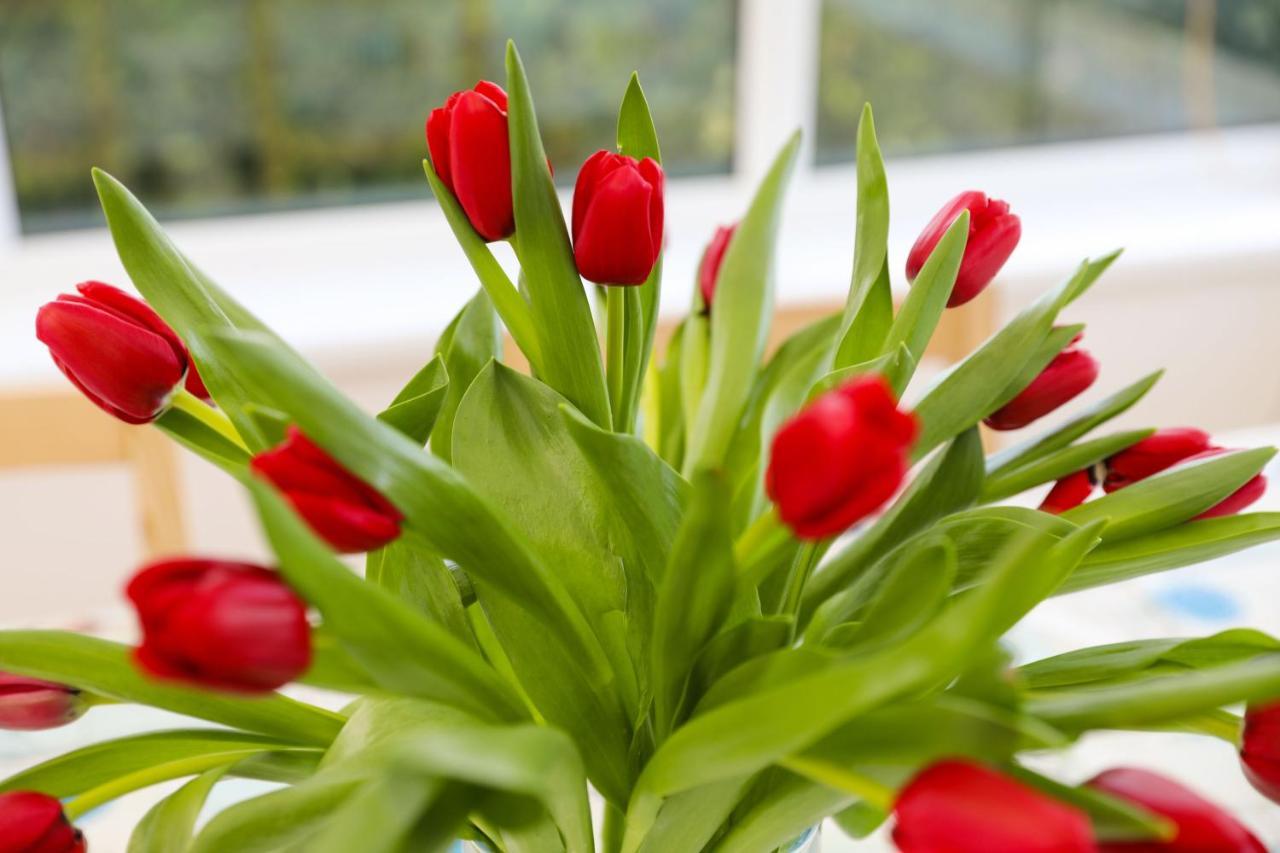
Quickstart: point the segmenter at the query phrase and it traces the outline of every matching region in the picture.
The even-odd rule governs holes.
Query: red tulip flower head
[[[1249,707],[1245,716],[1240,756],[1246,777],[1256,790],[1280,805],[1280,701],[1265,704]]]
[[[29,791],[13,791],[0,794],[0,853],[85,853],[87,846],[82,834],[67,819],[59,800],[46,794]]]
[[[144,302],[108,284],[90,280],[77,285],[78,294],[63,294],[37,312],[36,335],[48,348],[56,365],[82,393],[100,408],[126,423],[137,424],[152,422],[166,410],[174,393],[186,383],[189,391],[205,399],[209,395],[191,363],[186,347],[171,327]]]
[[[573,199],[572,228],[575,261],[580,274],[589,281],[606,285],[635,285],[644,283],[657,260],[662,246],[664,214],[664,178],[661,166],[651,158],[640,160],[624,155],[600,150],[587,159],[578,175]]]
[[[898,489],[908,468],[908,451],[919,429],[914,414],[899,410],[891,389],[880,375],[870,375],[855,379],[821,397],[781,427],[773,439],[765,487],[782,520],[801,538],[819,539],[838,534],[883,505]]]
[[[323,538],[336,550],[343,553],[359,553],[381,547],[398,538],[403,515],[376,490],[349,472],[295,427],[290,427],[283,443],[254,457],[251,467],[280,490],[316,533]]]
[[[982,765],[960,760],[944,760],[924,769],[900,792],[894,808],[896,822],[892,840],[903,853],[1091,853],[1096,850],[1089,821],[1084,813]]]
[[[473,89],[452,93],[443,106],[432,111],[426,123],[426,135],[433,168],[441,181],[454,195],[476,231],[487,241],[503,240],[515,231],[511,183],[511,162],[508,136],[507,95],[501,87],[489,81],[481,81]]]
[[[1206,432],[1192,428],[1171,428],[1161,430],[1109,458],[1105,464],[1107,474],[1103,482],[1104,491],[1110,493],[1177,465],[1207,458],[1224,453],[1227,449],[1214,445]],[[1257,501],[1267,490],[1267,478],[1260,472],[1228,497],[1199,515],[1196,520],[1235,514]]]
[[[17,730],[36,730],[56,728],[78,719],[87,709],[79,691],[68,686],[27,677],[0,672],[0,729]]]
[[[705,311],[709,312],[718,282],[719,271],[729,244],[737,228],[737,224],[718,227],[703,253],[698,272],[699,287]]]
[[[1097,482],[1091,470],[1082,470],[1066,476],[1057,481],[1039,507],[1041,511],[1059,515],[1084,503],[1092,493]]]
[[[1051,361],[1037,377],[1014,398],[984,420],[990,428],[1001,431],[1019,429],[1052,412],[1090,387],[1098,377],[1099,365],[1090,353],[1076,346],[1081,336],[1077,337]]]
[[[306,605],[272,570],[251,564],[214,560],[188,559],[154,563],[140,571],[128,585],[127,594],[138,612],[144,639],[135,652],[135,661],[147,672],[159,678],[182,681],[214,689],[246,693],[267,693],[297,678],[310,667],[312,648]]]
[[[1010,212],[1007,202],[989,198],[980,191],[965,191],[951,199],[931,220],[917,239],[909,254],[906,269],[907,279],[914,280],[943,235],[961,213],[967,209],[970,215],[969,232],[964,254],[947,307],[956,307],[973,299],[987,287],[1011,255],[1020,238],[1021,230],[1019,218]]]
[[[1266,849],[1252,833],[1228,813],[1175,781],[1142,769],[1118,768],[1103,772],[1087,783],[1089,787],[1139,806],[1172,822],[1176,830],[1174,837],[1168,840],[1112,842],[1100,843],[1098,849],[1104,853],[1264,853]]]

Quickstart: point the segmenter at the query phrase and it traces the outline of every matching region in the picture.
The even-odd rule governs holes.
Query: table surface
[[[1207,635],[1232,627],[1251,627],[1272,633],[1280,632],[1280,542],[1195,566],[1133,580],[1124,585],[1074,594],[1045,602],[1014,630],[1010,639],[1020,660],[1032,660],[1080,647],[1140,638]],[[1232,748],[1214,739],[1167,733],[1106,733],[1087,736],[1070,749],[1036,759],[1037,768],[1067,782],[1078,782],[1109,766],[1138,765],[1172,775],[1233,810],[1273,849],[1280,849],[1280,809],[1254,792],[1243,779]],[[191,724],[173,714],[132,706],[98,708],[71,726],[47,732],[0,733],[0,774],[5,775],[72,748],[130,733]],[[94,853],[124,853],[130,829],[155,800],[177,787],[177,782],[138,792],[85,816],[81,822]],[[216,787],[205,814],[269,788],[268,784],[234,779]],[[130,632],[125,612],[114,608],[66,626],[116,636]],[[892,850],[881,834],[857,846],[832,826],[824,832],[823,850],[830,853],[852,850]],[[1280,425],[1221,437],[1222,443],[1241,447],[1280,443]],[[1280,487],[1256,504],[1257,509],[1280,510]],[[341,698],[303,692],[304,697],[336,707]],[[1273,482],[1280,482],[1280,463],[1274,461],[1267,472]]]

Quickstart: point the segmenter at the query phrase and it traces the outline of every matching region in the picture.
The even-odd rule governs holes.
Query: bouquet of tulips
[[[1262,493],[1269,449],[1227,450],[1195,429],[1095,431],[1136,403],[1159,377],[1145,376],[1050,429],[1033,425],[1095,381],[1099,365],[1057,315],[1089,289],[1117,255],[1088,260],[931,384],[912,379],[944,311],[979,296],[1017,245],[1021,224],[1005,203],[971,191],[955,197],[924,230],[907,261],[905,297],[895,306],[887,251],[888,187],[869,109],[859,127],[852,280],[845,309],[803,328],[767,355],[776,235],[798,139],[786,144],[736,225],[718,230],[703,256],[688,313],[663,353],[653,354],[662,274],[663,176],[658,138],[636,78],[623,95],[615,141],[581,166],[567,223],[557,197],[521,59],[508,47],[505,89],[488,81],[454,95],[426,121],[426,177],[480,286],[440,338],[435,355],[376,416],[360,410],[178,249],[133,195],[106,173],[93,173],[112,236],[141,300],[95,281],[41,309],[36,331],[70,381],[112,416],[157,428],[243,484],[276,561],[264,567],[221,556],[181,556],[142,568],[127,588],[142,629],[137,648],[63,631],[0,631],[0,727],[64,726],[98,703],[140,703],[206,723],[95,744],[23,771],[0,786],[0,851],[83,851],[76,818],[107,801],[164,781],[187,779],[139,822],[129,851],[388,853],[445,849],[460,839],[484,851],[660,852],[814,850],[816,826],[829,816],[858,838],[887,822],[901,851],[1262,851],[1261,843],[1226,809],[1151,771],[1117,767],[1089,780],[1048,778],[1027,766],[1026,756],[1064,747],[1092,729],[1189,731],[1224,740],[1260,792],[1280,803],[1279,641],[1251,629],[1093,647],[1015,665],[1001,638],[1044,599],[1190,564],[1280,537],[1277,514],[1237,514]],[[282,783],[196,824],[210,790],[234,776]],[[295,683],[332,691],[336,701],[312,705],[277,691]],[[1026,438],[985,456],[981,424]],[[502,326],[528,361],[527,372],[500,362]],[[520,270],[514,282],[492,251],[506,241]],[[335,553],[367,553],[363,578]]]

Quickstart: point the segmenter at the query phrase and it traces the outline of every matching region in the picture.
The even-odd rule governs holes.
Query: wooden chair
[[[62,391],[33,391],[0,396],[0,423],[4,424],[4,439],[0,444],[0,470],[40,466],[68,466],[112,464],[130,467],[144,554],[149,558],[178,553],[186,549],[187,537],[181,494],[178,456],[172,441],[154,428],[124,424],[103,413],[77,393]]]

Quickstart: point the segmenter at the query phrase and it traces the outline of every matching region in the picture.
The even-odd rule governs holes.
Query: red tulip
[[[1091,470],[1082,470],[1059,479],[1038,508],[1042,511],[1054,514],[1060,514],[1084,503],[1092,493],[1095,486],[1095,479]]]
[[[663,234],[664,203],[663,198],[664,178],[661,166],[651,158],[641,160],[603,150],[595,153],[585,162],[578,176],[573,199],[572,226],[575,260],[580,274],[590,281],[607,285],[641,285],[648,277],[660,253]]]
[[[766,491],[777,506],[780,517],[800,538],[819,539],[839,533],[884,504],[899,488],[908,467],[907,453],[918,432],[916,416],[899,410],[892,392],[882,376],[872,375],[855,379],[822,396],[781,427],[773,439],[769,464],[766,474]]]
[[[248,693],[270,692],[306,672],[311,662],[311,635],[305,603],[271,570],[256,565],[219,560],[185,559],[154,563],[137,573],[126,590],[138,613],[144,637],[134,659],[144,670],[158,678],[182,681],[214,689]]]
[[[37,312],[36,335],[49,349],[55,364],[83,394],[105,411],[126,423],[137,424],[153,421],[166,410],[174,393],[186,382],[189,391],[206,399],[209,395],[189,359],[187,349],[175,332],[144,302],[106,283],[90,281],[76,285],[80,295],[62,294]]]
[[[1161,430],[1110,458],[1105,462],[1107,473],[1102,486],[1106,492],[1112,492],[1179,464],[1207,458],[1224,453],[1227,449],[1213,445],[1207,432],[1192,428],[1172,428]],[[1194,519],[1198,520],[1235,514],[1257,501],[1266,492],[1267,480],[1264,474],[1258,474],[1229,496]]]
[[[704,310],[709,311],[711,306],[718,281],[719,271],[728,247],[738,225],[718,226],[713,237],[705,249],[700,262],[698,275],[700,292],[702,297]]]
[[[1280,805],[1280,701],[1267,704],[1249,707],[1245,716],[1240,756],[1246,777],[1256,790]]]
[[[1007,202],[989,198],[980,191],[965,191],[951,199],[927,225],[911,249],[906,266],[907,279],[914,280],[941,238],[961,212],[968,209],[970,216],[969,233],[964,254],[947,307],[956,307],[970,301],[986,288],[1011,255],[1021,236],[1020,219],[1010,212]]]
[[[995,430],[1012,430],[1021,428],[1052,412],[1090,387],[1097,378],[1099,371],[1098,362],[1086,351],[1077,347],[1078,337],[1059,353],[1039,375],[1013,399],[985,419],[986,425]]]
[[[68,686],[27,677],[0,672],[0,729],[17,730],[35,730],[55,728],[77,720],[87,709],[77,689]]]
[[[481,81],[473,89],[456,92],[449,97],[443,106],[432,111],[426,123],[426,137],[433,167],[441,181],[455,196],[476,231],[487,241],[502,240],[515,231],[511,183],[511,163],[508,136],[507,95],[501,87],[489,81]]]
[[[315,532],[339,552],[353,553],[375,550],[399,537],[402,514],[376,490],[349,472],[295,427],[290,427],[283,443],[254,457],[251,467],[280,490]]]
[[[1229,814],[1175,781],[1145,770],[1132,768],[1117,768],[1103,772],[1088,782],[1088,786],[1118,798],[1132,802],[1150,812],[1170,820],[1176,828],[1175,837],[1166,841],[1157,840],[1099,843],[1101,853],[1265,853],[1266,849],[1252,833]]]
[[[986,767],[963,760],[943,760],[921,771],[899,794],[894,809],[896,821],[892,839],[903,853],[1089,853],[1096,850],[1089,821],[1084,813]]]
[[[0,853],[85,853],[87,846],[82,834],[67,820],[59,800],[45,794],[28,791],[13,791],[0,794]]]

